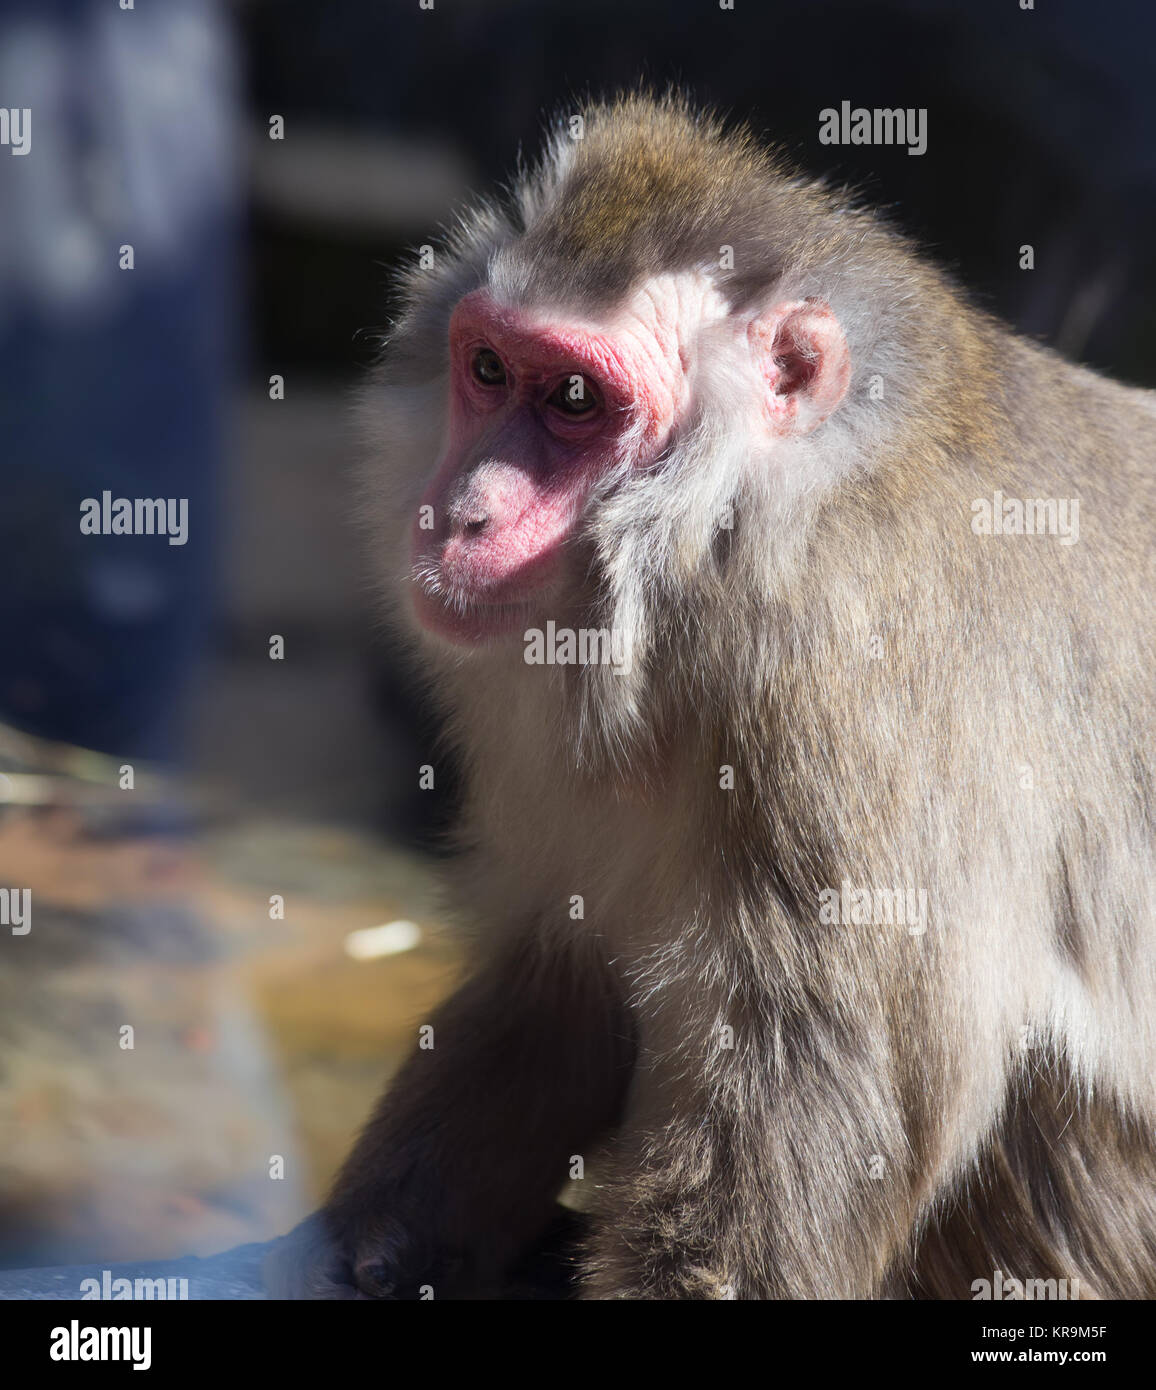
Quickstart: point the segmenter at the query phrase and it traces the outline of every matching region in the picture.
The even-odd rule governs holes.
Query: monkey
[[[404,275],[405,305],[362,400],[366,517],[382,590],[461,763],[464,791],[448,892],[470,931],[471,968],[381,1102],[319,1212],[273,1251],[269,1287],[288,1297],[493,1297],[568,1193],[584,1214],[574,1289],[579,1299],[972,1299],[984,1279],[1036,1281],[1059,1296],[1144,1298],[1156,1293],[1156,981],[1153,745],[1156,412],[1153,394],[1109,380],[1011,332],[887,221],[851,195],[795,171],[770,145],[676,95],[635,94],[588,106],[501,198],[466,212],[433,265]]]

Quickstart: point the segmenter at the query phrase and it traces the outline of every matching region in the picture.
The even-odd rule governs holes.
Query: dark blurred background
[[[810,0],[583,0],[325,0],[175,0],[120,9],[115,0],[0,1],[0,105],[33,110],[29,154],[0,149],[1,722],[0,884],[31,884],[42,910],[31,936],[0,941],[9,962],[0,1064],[10,1086],[0,1116],[0,1253],[15,1261],[200,1247],[285,1225],[326,1179],[379,1078],[453,968],[453,948],[430,944],[351,953],[347,935],[385,916],[437,925],[424,864],[453,801],[453,768],[440,767],[436,792],[419,792],[416,767],[432,758],[423,705],[374,621],[350,520],[347,399],[391,317],[390,269],[536,150],[545,116],[639,82],[680,88],[763,131],[805,169],[855,186],[954,272],[981,304],[1069,355],[1137,384],[1156,384],[1156,11],[1148,0],[1092,6],[1072,0]],[[97,1062],[106,1025],[132,1008],[103,974],[86,985],[92,1016],[80,1024],[69,963],[147,958],[174,940],[176,990],[209,960],[212,1001],[242,984],[246,1055],[269,1054],[247,1083],[207,1023],[172,1044],[201,1058],[200,1098],[178,1124],[155,1107],[127,1123],[121,1080]],[[79,503],[106,490],[114,495],[189,498],[189,541],[79,534]],[[854,106],[928,109],[928,149],[821,146],[818,112],[846,99]],[[184,1135],[270,1094],[279,1075],[289,1100],[248,1138],[191,1165]],[[237,1198],[271,1146],[305,1151],[291,1199]],[[183,1173],[171,1218],[131,1212],[144,1173],[162,1184]],[[154,857],[197,857],[200,887],[171,888]],[[128,761],[156,778],[128,799],[117,775]],[[270,919],[265,901],[290,884],[297,898],[283,921]],[[159,1041],[140,1078],[153,1087],[171,1061]],[[285,660],[269,660],[271,635],[285,637]],[[1035,247],[1035,270],[1018,268],[1023,243]],[[73,1225],[54,1219],[67,1191]],[[111,1183],[120,1195],[91,1220]],[[86,874],[87,896],[63,892]]]

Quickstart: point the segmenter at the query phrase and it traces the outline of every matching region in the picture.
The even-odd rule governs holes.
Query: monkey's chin
[[[536,605],[528,598],[498,602],[476,600],[453,602],[428,593],[416,586],[413,592],[414,613],[421,628],[428,633],[460,647],[474,647],[514,636],[521,637],[531,624]]]

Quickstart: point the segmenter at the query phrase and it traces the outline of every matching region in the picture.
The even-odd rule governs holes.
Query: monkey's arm
[[[595,1298],[860,1298],[881,1296],[960,1135],[975,1123],[950,1075],[951,1060],[871,1006],[871,984],[852,1007],[840,1002],[819,969],[807,980],[753,983],[751,966],[721,974],[702,967],[697,978],[669,982],[666,1000],[640,1026],[640,1050],[650,1063],[635,1088],[631,1118],[623,1128],[592,1212],[594,1232],[582,1295]],[[703,980],[745,980],[744,990],[713,998]],[[972,1056],[957,1063],[980,1068],[997,1063]]]
[[[290,1237],[271,1262],[269,1277],[272,1292],[285,1297],[413,1297],[427,1283],[435,1292],[480,1295],[495,1292],[506,1269],[549,1223],[573,1153],[583,1153],[615,1121],[629,1072],[630,1047],[613,982],[592,955],[580,950],[544,952],[529,932],[508,943],[432,1017],[432,1047],[416,1050],[402,1067],[353,1150],[324,1209]]]

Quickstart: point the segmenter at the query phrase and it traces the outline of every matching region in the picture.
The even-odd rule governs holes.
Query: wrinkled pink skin
[[[610,324],[595,326],[498,304],[486,290],[476,291],[459,302],[450,324],[451,379],[448,445],[422,504],[433,505],[434,530],[413,529],[416,613],[423,627],[455,643],[471,644],[523,628],[559,579],[565,543],[595,482],[624,459],[626,439],[635,453],[633,466],[644,467],[662,451],[686,402],[685,338],[692,297],[674,285],[655,285],[640,294]],[[599,405],[587,414],[574,417],[547,403],[549,395],[576,374],[585,378]],[[487,387],[474,378],[471,365],[480,347],[495,351],[505,368],[507,383]]]
[[[814,430],[838,404],[848,388],[851,366],[843,333],[829,307],[816,299],[779,303],[745,321],[730,320],[721,298],[702,276],[657,276],[604,324],[581,323],[555,314],[501,305],[484,289],[461,300],[451,318],[449,439],[434,480],[421,502],[433,507],[434,529],[413,528],[414,606],[426,630],[464,646],[524,629],[559,587],[567,541],[596,482],[619,463],[643,469],[657,458],[686,414],[691,343],[699,329],[725,318],[753,364],[749,394],[763,396],[735,412],[771,438]],[[597,398],[597,409],[575,417],[548,402],[553,392],[575,374],[583,377]],[[498,354],[508,379],[500,385],[483,385],[471,372],[475,354],[484,347]]]

